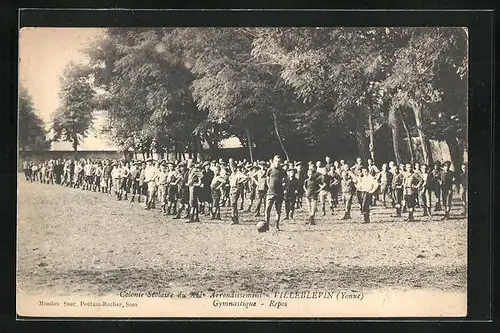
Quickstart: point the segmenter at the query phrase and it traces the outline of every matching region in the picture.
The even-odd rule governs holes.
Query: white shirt
[[[157,170],[156,167],[152,166],[146,166],[145,171],[144,181],[146,182],[150,182],[151,181],[155,178]]]
[[[375,178],[370,175],[360,177],[358,185],[358,189],[363,192],[373,193],[376,189],[378,185],[377,180],[376,182]]]

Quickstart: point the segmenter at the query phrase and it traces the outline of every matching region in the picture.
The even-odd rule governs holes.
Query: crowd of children
[[[364,164],[361,157],[351,166],[343,160],[333,161],[328,157],[321,161],[307,163],[284,161],[277,155],[270,160],[251,162],[220,159],[198,163],[192,160],[177,162],[162,160],[157,161],[150,158],[145,161],[119,161],[82,159],[76,162],[71,159],[45,161],[41,163],[22,162],[26,181],[54,184],[112,195],[118,200],[143,203],[146,209],[160,208],[165,215],[170,215],[175,219],[185,219],[189,222],[199,222],[201,214],[217,220],[221,220],[221,207],[231,207],[231,224],[239,224],[239,213],[244,210],[244,204],[248,204],[246,212],[258,217],[264,214],[265,221],[259,231],[268,231],[273,208],[276,216],[274,227],[279,230],[283,204],[285,216],[284,220],[293,219],[295,211],[305,206],[308,213],[307,224],[314,226],[317,210],[325,216],[328,211],[332,214],[339,205],[343,206],[342,220],[350,219],[352,205],[357,203],[363,218],[362,223],[370,223],[370,208],[378,204],[394,208],[396,218],[406,214],[406,221],[415,221],[414,214],[416,208],[422,208],[423,216],[432,216],[439,211],[444,211],[442,219],[449,219],[454,191],[460,193],[465,215],[467,206],[467,172],[465,163],[458,172],[450,171],[450,162],[436,162],[432,165],[383,163],[379,169],[370,158]]]

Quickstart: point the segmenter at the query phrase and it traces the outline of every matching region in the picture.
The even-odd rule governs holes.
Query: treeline
[[[248,150],[250,159],[267,156],[274,152],[280,152],[288,158],[300,158],[307,154],[328,154],[334,157],[354,154],[375,159],[392,158],[399,163],[420,157],[421,162],[432,162],[429,140],[445,140],[450,147],[454,164],[460,163],[466,143],[467,113],[467,31],[462,28],[379,28],[109,28],[105,36],[87,49],[90,67],[79,70],[73,81],[93,85],[92,106],[106,111],[107,123],[105,131],[120,147],[146,153],[153,149],[165,152],[201,152],[202,142],[210,147],[209,153],[216,157],[219,141],[236,135]],[[73,101],[80,103],[84,94],[74,94]],[[418,138],[418,146],[412,143]]]

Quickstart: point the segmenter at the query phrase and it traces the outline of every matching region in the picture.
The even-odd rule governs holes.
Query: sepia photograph
[[[265,318],[334,318],[463,317],[467,315],[468,183],[468,30],[464,27],[371,27],[111,27],[103,28],[23,27],[19,32],[18,145],[18,197],[16,289],[18,315],[30,317]]]

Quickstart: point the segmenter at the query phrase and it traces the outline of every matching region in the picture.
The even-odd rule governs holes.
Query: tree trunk
[[[371,111],[370,109],[368,117],[369,129],[369,141],[370,139],[369,145],[369,149],[371,158],[373,162],[375,162],[374,145],[374,131],[372,115]]]
[[[73,150],[76,154],[77,151],[78,145],[78,139],[77,135],[74,135],[73,138],[72,147],[73,145]]]
[[[424,161],[424,163],[428,165],[431,163],[431,159],[429,145],[423,126],[422,115],[422,109],[420,105],[414,105],[413,107],[413,111],[417,128],[421,142],[422,149]]]
[[[415,163],[415,159],[413,150],[413,146],[410,133],[407,127],[402,114],[401,110],[399,110],[399,114],[400,116],[401,122],[405,131],[408,143],[408,147],[410,155],[411,163],[413,164]]]
[[[463,162],[463,156],[461,156],[461,150],[459,146],[459,143],[456,137],[452,133],[448,133],[445,138],[445,142],[446,142],[449,148],[452,165],[453,170],[460,170],[461,165]]]
[[[367,151],[364,125],[364,121],[361,112],[358,112],[355,116],[355,128],[358,150],[358,157],[359,157],[364,161],[366,161],[367,157]]]
[[[196,161],[203,162],[202,154],[202,150],[201,139],[199,135],[194,135],[194,141],[195,155],[194,160]]]
[[[247,145],[249,150],[249,154],[251,162],[253,163],[254,159],[253,154],[253,143],[251,138],[250,131],[245,126],[245,130]]]
[[[283,141],[280,134],[278,124],[277,118],[275,113],[274,112],[272,113],[274,124],[274,128],[278,139],[282,149],[285,155],[287,160],[290,161],[288,154],[284,146]]]
[[[399,122],[397,116],[397,111],[396,109],[391,107],[388,114],[388,121],[391,131],[392,136],[394,153],[396,161],[398,165],[402,163],[401,154],[401,149],[399,144],[400,134],[400,127]]]

